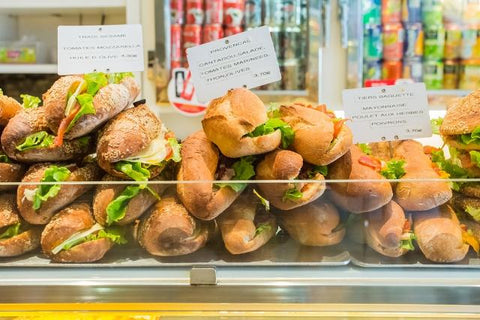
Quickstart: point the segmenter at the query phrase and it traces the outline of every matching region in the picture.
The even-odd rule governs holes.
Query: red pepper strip
[[[68,127],[75,117],[78,112],[80,111],[81,107],[79,104],[76,104],[75,109],[67,117],[63,118],[60,124],[59,128],[57,132],[57,136],[54,141],[54,146],[59,147],[63,145],[64,136]]]
[[[411,225],[409,220],[407,219],[405,219],[405,221],[402,232],[405,233],[407,233],[411,231]]]
[[[423,148],[423,152],[426,154],[432,154],[432,153],[440,150],[441,149],[431,146],[424,146]]]
[[[318,105],[315,109],[321,112],[326,113],[327,113],[327,108],[325,104],[320,104],[322,105]]]
[[[364,155],[363,155],[359,157],[358,162],[363,165],[366,166],[367,166],[375,170],[376,171],[380,171],[381,169],[381,161],[378,159]]]
[[[334,122],[334,127],[333,138],[335,139],[337,137],[341,130],[344,123],[350,119],[337,119],[339,120]]]
[[[165,135],[165,139],[168,140],[170,138],[175,138],[175,136],[173,132],[172,131],[168,131]]]

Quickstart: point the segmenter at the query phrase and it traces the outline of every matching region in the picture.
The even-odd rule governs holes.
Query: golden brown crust
[[[6,227],[21,222],[16,206],[15,199],[15,194],[2,193],[0,196],[0,228]]]
[[[203,182],[202,183],[186,184],[177,183],[177,190],[178,196],[183,204],[192,215],[203,220],[211,220],[215,218],[231,205],[240,194],[229,187],[224,187],[216,190],[212,182]],[[203,131],[198,131],[186,138],[182,143],[182,148],[181,152],[182,158],[182,162],[177,177],[177,181],[214,180],[219,158],[218,150],[214,144],[209,141]]]
[[[279,110],[282,120],[290,125],[296,134],[292,146],[294,151],[298,152],[303,158],[307,162],[317,165],[327,165],[336,160],[346,153],[351,145],[353,140],[351,131],[347,126],[343,125],[341,130],[336,139],[334,139],[334,127],[332,119],[323,112],[310,108],[298,105],[281,106]]]
[[[465,183],[467,184],[462,184],[460,187],[460,193],[464,194],[466,196],[480,198],[480,183]]]
[[[286,212],[280,212],[277,216],[282,229],[285,229],[291,237],[303,245],[312,246],[328,246],[337,244],[341,242],[345,235],[345,228],[337,228],[341,222],[339,212],[331,203],[324,201],[318,201],[310,204],[303,207],[294,209]]]
[[[368,213],[367,224],[365,228],[366,241],[371,248],[381,254],[390,257],[398,257],[406,254],[408,250],[401,248],[401,243],[404,227],[406,220],[405,214],[402,208],[395,201],[391,201],[383,207],[372,212]]]
[[[395,199],[398,204],[408,211],[425,211],[439,206],[447,202],[452,196],[452,192],[448,183],[443,181],[422,181],[401,181],[396,185],[395,192]],[[394,158],[397,159],[405,160],[404,170],[405,174],[401,179],[439,179],[441,178],[433,168],[431,160],[423,151],[423,147],[419,142],[412,140],[404,140],[394,149]]]
[[[419,247],[427,259],[436,262],[454,262],[462,260],[468,251],[469,246],[462,241],[462,232],[459,221],[450,206],[443,205],[439,207],[425,212],[418,212],[413,214],[414,222],[414,232],[416,236]]]
[[[264,123],[268,120],[264,104],[256,95],[247,89],[240,88],[231,90],[224,96],[220,98],[212,100],[209,105],[202,123],[203,128],[208,139],[217,145],[222,153],[227,157],[236,158],[250,155],[266,153],[275,149],[281,144],[281,134],[279,130],[267,135],[256,137],[251,137],[245,136],[256,128]]]
[[[332,164],[329,168],[329,178],[333,180],[379,180],[377,181],[331,183],[331,196],[335,203],[345,209],[353,213],[361,213],[375,210],[390,202],[393,196],[393,192],[390,183],[380,174],[371,167],[360,164],[359,160],[361,156],[366,156],[357,145],[352,145],[349,152]]]
[[[213,223],[202,222],[192,217],[181,203],[172,194],[164,197],[157,202],[149,216],[143,219],[139,227],[138,234],[138,240],[141,246],[147,250],[150,254],[157,256],[172,256],[185,255],[196,251],[204,246],[213,233],[211,229]]]
[[[232,254],[242,254],[254,251],[266,244],[275,234],[278,228],[275,217],[262,209],[258,210],[259,201],[250,193],[243,193],[217,220],[226,249]],[[257,232],[258,227],[262,228],[262,232]]]
[[[21,215],[28,222],[32,224],[47,224],[53,215],[60,209],[71,203],[94,186],[90,185],[82,185],[70,184],[61,186],[57,196],[50,198],[43,202],[40,208],[36,212],[33,208],[33,202],[27,199],[25,192],[27,190],[35,190],[39,185],[23,185],[19,186],[17,194],[17,205]],[[88,164],[82,168],[75,165],[62,165],[68,168],[72,172],[66,181],[95,181],[101,178],[101,171],[96,164]],[[53,164],[38,164],[31,167],[27,172],[22,182],[40,182],[44,175],[45,170]]]
[[[480,125],[480,90],[476,90],[465,97],[460,101],[449,108],[448,109],[446,114],[440,127],[440,133],[445,136],[448,135],[455,135],[471,133],[476,128]]]
[[[22,108],[21,104],[13,98],[0,94],[0,127],[4,127],[8,124],[9,120],[15,116]]]
[[[18,256],[23,254],[34,250],[38,248],[40,244],[41,227],[35,226],[30,226],[28,230],[22,232],[16,236],[6,239],[0,241],[0,257],[11,257]]]
[[[115,185],[103,184],[97,187],[93,200],[93,211],[95,219],[100,225],[106,225],[107,215],[106,211],[109,204],[119,196],[124,191],[127,186],[125,185]],[[126,225],[133,222],[137,219],[156,202],[156,199],[148,190],[144,189],[136,196],[129,201],[126,207],[125,217],[113,224]],[[160,196],[169,185],[157,184],[152,184],[148,186]],[[105,175],[102,181],[120,181],[120,179],[109,175]]]
[[[0,163],[0,182],[20,182],[25,172],[25,169],[23,165],[14,163]],[[0,186],[0,192],[1,192],[9,190],[14,190],[18,187],[15,185],[10,186],[6,185],[7,186]]]
[[[78,139],[70,141],[65,141],[61,147],[51,146],[52,147],[32,149],[23,151],[15,149],[18,145],[24,142],[27,136],[42,131],[50,132],[47,124],[47,120],[44,107],[36,107],[38,108],[25,109],[21,111],[11,119],[3,131],[1,138],[1,144],[6,154],[12,159],[23,162],[65,161],[78,158],[90,151],[91,143],[86,143]]]
[[[270,201],[272,205],[282,210],[288,210],[305,205],[319,198],[324,192],[326,188],[323,175],[317,173],[312,179],[318,182],[304,183],[258,183],[258,187],[263,196]],[[266,155],[264,159],[257,164],[256,171],[256,180],[293,180],[300,174],[303,164],[303,159],[299,154],[288,150],[276,150]],[[295,188],[302,192],[302,198],[294,200],[284,197],[285,193],[291,188]]]
[[[113,243],[108,239],[104,238],[86,242],[75,246],[67,250],[63,250],[56,254],[52,252],[53,249],[76,233],[89,229],[95,224],[89,204],[83,203],[77,203],[69,206],[58,213],[52,219],[46,226],[41,237],[41,243],[43,252],[52,260],[58,262],[93,262],[101,259],[108,250],[112,247]]]

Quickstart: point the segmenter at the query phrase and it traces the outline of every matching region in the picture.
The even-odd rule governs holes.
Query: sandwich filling
[[[9,156],[5,155],[1,150],[0,152],[0,163],[11,163],[11,160],[7,157]]]
[[[413,244],[413,240],[417,240],[415,235],[411,229],[411,225],[409,220],[405,218],[405,222],[403,228],[403,233],[401,237],[400,244],[400,248],[410,251],[413,251],[415,248]]]
[[[26,109],[34,108],[38,107],[41,103],[41,99],[39,97],[33,96],[26,94],[21,94],[20,96],[22,99],[22,107]]]
[[[255,174],[255,169],[253,164],[256,158],[252,156],[246,156],[235,162],[231,165],[231,169],[228,163],[229,161],[224,157],[221,158],[215,175],[215,180],[250,180]],[[221,188],[228,187],[237,192],[241,192],[247,187],[247,183],[221,182],[223,183],[216,183],[215,186]]]
[[[57,254],[63,250],[68,250],[76,246],[86,242],[93,241],[101,239],[107,239],[116,244],[126,244],[125,233],[123,229],[116,227],[105,228],[97,223],[90,228],[86,230],[77,232],[73,234],[65,240],[52,249],[52,254]]]
[[[328,167],[324,166],[305,164],[302,168],[301,173],[294,179],[299,180],[315,179],[319,174],[325,177],[328,173]],[[309,184],[293,184],[293,186],[287,190],[285,192],[282,198],[282,201],[285,202],[288,200],[295,202],[301,200],[304,195],[304,188],[308,187]]]
[[[460,225],[462,232],[462,241],[467,244],[471,246],[477,254],[478,255],[480,251],[480,245],[478,241],[475,237],[472,231],[465,226],[467,225],[462,224]]]
[[[271,134],[277,130],[280,130],[281,134],[281,144],[283,149],[287,149],[293,142],[294,138],[294,132],[292,128],[286,123],[279,118],[274,117],[269,119],[263,124],[257,127],[251,132],[245,135],[244,137],[257,137],[266,135]]]
[[[59,126],[55,140],[55,145],[60,147],[63,143],[64,135],[77,123],[79,119],[85,115],[91,114],[95,114],[96,110],[93,101],[94,97],[100,89],[111,83],[119,83],[126,77],[132,77],[133,73],[119,73],[108,75],[104,73],[92,73],[84,75],[82,80],[73,84],[69,90],[63,118]]]
[[[19,222],[12,225],[6,226],[2,228],[0,228],[0,241],[9,239],[18,235],[23,232],[22,228],[21,227],[21,223]]]
[[[33,209],[36,210],[40,209],[43,203],[49,199],[55,197],[59,192],[61,188],[61,184],[43,184],[33,189],[24,189],[24,198],[29,201],[33,203]],[[46,169],[42,178],[40,182],[49,182],[49,183],[66,181],[70,176],[71,172],[68,168],[64,167],[60,167],[53,165]]]

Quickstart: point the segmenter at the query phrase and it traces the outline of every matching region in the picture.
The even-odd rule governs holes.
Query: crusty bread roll
[[[365,228],[366,242],[372,249],[381,254],[390,257],[399,257],[407,253],[409,251],[401,247],[401,242],[404,231],[404,227],[406,222],[406,217],[402,208],[395,201],[390,201],[389,203],[381,208],[367,214],[367,222]]]
[[[271,214],[267,213],[256,197],[251,192],[246,192],[237,199],[217,220],[226,249],[232,254],[242,254],[254,251],[266,244],[275,234],[278,228],[275,217]]]
[[[88,230],[93,227],[96,223],[94,219],[89,205],[85,203],[76,203],[69,206],[56,214],[46,226],[41,236],[41,244],[43,252],[52,260],[56,262],[84,263],[97,261],[103,258],[105,254],[113,245],[112,241],[107,238],[102,238],[81,243],[67,250],[62,250],[55,255],[52,250],[77,232]]]
[[[132,77],[126,77],[118,84],[109,84],[99,90],[93,98],[93,105],[95,109],[95,114],[88,114],[81,117],[65,135],[65,139],[69,140],[86,135],[93,131],[110,119],[115,116],[132,103],[140,91],[138,86]],[[52,132],[57,133],[60,124],[65,115],[65,110],[67,103],[69,91],[83,80],[80,76],[64,76],[57,80],[47,92],[43,96],[45,111],[48,118],[48,124]]]
[[[217,145],[222,153],[227,157],[236,158],[251,155],[266,153],[275,149],[281,144],[281,134],[280,130],[276,130],[272,133],[257,137],[248,137],[247,134],[253,131],[257,127],[265,123],[268,119],[265,107],[260,98],[250,91],[243,88],[231,90],[223,97],[212,100],[208,107],[202,123],[203,128],[208,139]]]
[[[480,111],[478,107],[480,104],[480,89],[478,89],[469,94],[460,101],[451,106],[447,111],[447,112],[440,127],[440,133],[444,136],[450,136],[470,133],[480,126]]]
[[[41,227],[31,226],[21,219],[18,213],[15,202],[15,195],[13,194],[2,193],[0,196],[0,230],[7,228],[16,224],[20,224],[20,231],[17,235],[3,239],[0,239],[0,257],[11,257],[21,255],[37,248],[40,244]]]
[[[177,256],[192,253],[205,246],[206,242],[214,235],[214,223],[210,222],[202,222],[191,216],[182,204],[178,200],[175,196],[168,194],[155,204],[150,214],[142,220],[138,230],[138,240],[141,246],[151,254],[157,256]]]
[[[109,122],[106,125],[99,138],[97,146],[97,154],[99,166],[111,175],[124,179],[131,179],[123,173],[115,169],[115,163],[137,154],[146,149],[154,139],[156,139],[162,132],[162,121],[151,111],[147,105],[143,104],[136,107],[125,110]],[[152,178],[157,176],[165,169],[163,164],[158,166],[152,166],[148,169]]]
[[[110,184],[106,183],[98,186],[93,199],[93,213],[96,221],[103,226],[107,225],[107,206],[114,200],[126,189],[127,185]],[[157,200],[155,196],[151,192],[146,189],[142,189],[136,196],[129,200],[126,209],[125,215],[121,220],[114,222],[114,224],[121,225],[126,225],[132,223],[147,211]],[[160,196],[169,185],[164,184],[149,184],[148,187]],[[121,179],[106,174],[101,181],[120,181]]]
[[[286,230],[291,237],[303,245],[312,246],[328,246],[337,244],[341,242],[345,235],[345,228],[340,226],[341,222],[338,210],[330,203],[326,201],[318,201],[305,206],[284,212],[278,212],[277,217],[282,229]]]
[[[22,110],[11,119],[3,131],[1,138],[1,144],[5,152],[10,158],[21,162],[25,162],[29,163],[34,162],[57,161],[66,161],[80,158],[89,152],[92,146],[93,140],[77,139],[69,141],[65,141],[62,146],[56,146],[52,144],[50,147],[41,148],[37,148],[21,151],[17,150],[16,147],[24,142],[27,136],[43,131],[50,133],[47,123],[47,117],[44,106]]]
[[[436,262],[454,262],[462,260],[468,251],[469,247],[462,239],[462,230],[459,221],[451,207],[446,204],[428,211],[413,213],[414,223],[414,232],[417,238],[417,242],[421,250],[427,259]]]
[[[324,176],[317,172],[312,179],[317,182],[305,183],[296,183],[292,181],[291,183],[258,183],[258,187],[263,196],[270,201],[272,205],[281,210],[290,210],[307,204],[316,200],[324,193],[325,189]],[[303,165],[303,160],[300,154],[287,150],[276,150],[266,155],[264,159],[257,164],[256,169],[256,180],[293,180],[300,175]],[[285,198],[286,191],[295,188],[302,193],[301,199],[293,199]]]
[[[345,125],[343,125],[337,137],[334,137],[334,124],[331,118],[326,114],[320,111],[307,107],[299,105],[293,105],[289,106],[281,106],[279,110],[282,120],[290,125],[296,134],[292,146],[294,151],[300,154],[305,161],[317,165],[327,165],[338,159],[348,151],[352,143],[353,139],[351,130]]]
[[[25,167],[21,164],[9,162],[0,162],[0,182],[20,182],[25,172]],[[0,185],[0,192],[10,190],[14,190],[18,187],[15,185]]]
[[[404,140],[394,150],[394,159],[405,160],[404,170],[405,174],[401,179],[420,179],[417,181],[401,181],[396,185],[395,192],[395,199],[398,204],[408,211],[423,211],[432,209],[445,203],[452,197],[452,191],[447,181],[421,181],[421,179],[440,179],[439,174],[433,169],[431,160],[423,151],[423,147],[419,142],[412,140]]]
[[[358,161],[362,156],[366,156],[357,145],[352,145],[347,153],[329,167],[329,171],[328,178],[334,180],[370,180],[365,182],[358,181],[354,182],[330,183],[332,200],[341,207],[353,213],[361,213],[375,210],[390,202],[393,196],[391,185],[381,174],[371,167],[362,164]]]
[[[16,100],[10,97],[4,95],[0,93],[0,127],[4,127],[8,124],[9,120],[15,116],[22,108],[21,104]]]
[[[69,184],[61,185],[58,194],[54,197],[48,199],[42,203],[40,209],[36,210],[33,207],[33,201],[29,195],[40,186],[34,184],[32,185],[19,185],[17,193],[17,205],[21,215],[28,222],[32,224],[47,224],[53,215],[60,209],[71,203],[94,186],[85,184]],[[65,181],[69,182],[78,181],[95,181],[101,178],[102,173],[98,166],[94,163],[79,167],[74,164],[64,165],[58,164],[58,166],[65,167],[70,170],[71,174]],[[53,164],[49,163],[32,165],[21,182],[29,182],[38,183],[43,179],[45,171]]]
[[[177,194],[183,204],[191,214],[200,219],[205,220],[211,220],[215,218],[233,203],[240,193],[235,191],[229,187],[217,188],[210,182],[200,182],[202,183],[177,184]],[[205,181],[214,180],[219,160],[219,153],[217,147],[209,141],[203,131],[198,131],[187,137],[182,143],[182,148],[181,152],[183,161],[180,166],[177,177],[177,181],[190,181],[201,180]]]

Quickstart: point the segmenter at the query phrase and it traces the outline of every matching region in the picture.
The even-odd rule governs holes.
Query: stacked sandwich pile
[[[44,254],[55,262],[90,262],[100,260],[113,245],[129,241],[137,243],[153,256],[173,256],[189,254],[205,246],[208,241],[222,241],[230,254],[244,254],[258,249],[275,236],[280,227],[300,244],[310,246],[328,246],[341,243],[347,231],[376,251],[389,257],[398,257],[413,249],[414,232],[419,247],[428,259],[440,262],[458,261],[465,255],[469,246],[453,211],[446,203],[452,196],[450,187],[419,143],[411,140],[395,143],[390,151],[385,144],[352,145],[352,134],[345,122],[324,106],[313,106],[297,103],[267,110],[261,100],[247,89],[231,89],[226,95],[211,102],[202,122],[203,130],[193,133],[179,144],[173,132],[169,131],[143,101],[134,102],[140,90],[130,74],[95,74],[61,77],[43,96],[43,101],[25,95],[23,105],[0,94],[0,123],[2,127],[0,163],[0,182],[23,181],[19,187],[0,184],[0,256],[15,256],[41,247]],[[353,217],[344,223],[341,215],[345,213]],[[386,179],[401,179],[393,184]],[[409,179],[434,179],[413,182]],[[333,180],[327,187],[325,179]]]

